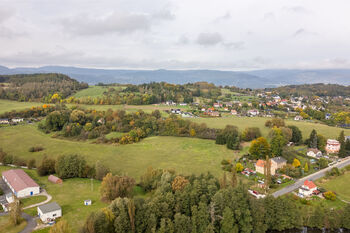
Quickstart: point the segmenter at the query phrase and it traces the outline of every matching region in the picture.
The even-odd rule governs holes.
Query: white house
[[[0,119],[0,124],[9,124],[9,122],[10,124],[9,119],[5,118],[1,118],[3,119]]]
[[[256,109],[251,109],[253,110],[249,110],[248,109],[247,114],[251,116],[255,116],[259,115],[259,111]]]
[[[314,194],[315,193],[317,193],[318,189],[317,191],[317,187],[312,181],[306,180],[305,180],[303,185],[299,188],[299,196],[304,197],[308,197]]]
[[[310,148],[309,150],[308,148],[307,155],[307,156],[315,158],[319,158],[322,157],[322,152],[319,150],[315,148]]]
[[[84,204],[85,206],[92,205],[92,201],[90,199],[88,200],[84,200]]]
[[[328,139],[327,142],[326,149],[325,147],[327,154],[329,154],[338,153],[340,149],[341,146],[339,141],[332,139]]]
[[[38,194],[40,193],[40,186],[21,169],[10,169],[12,170],[4,171],[2,174],[2,178],[12,191],[17,198],[21,198]]]
[[[62,210],[60,206],[55,202],[53,202],[51,203],[45,204],[37,207],[37,209],[38,215],[41,220],[41,221],[45,223],[50,222],[62,216]]]
[[[296,116],[295,116],[294,120],[297,121],[303,120],[303,117],[299,115],[298,115]]]
[[[17,123],[23,122],[25,120],[22,118],[14,118],[13,117],[12,122]]]

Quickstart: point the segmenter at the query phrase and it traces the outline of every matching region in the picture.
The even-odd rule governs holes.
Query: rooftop
[[[288,161],[282,157],[277,157],[270,159],[278,164],[282,163],[286,163]]]
[[[39,185],[21,169],[10,169],[12,170],[4,171],[2,174],[3,178],[4,176],[5,178],[12,188],[17,192],[30,187],[39,187]]]
[[[52,203],[45,204],[38,207],[38,209],[40,209],[43,214],[59,210],[61,210],[61,208],[56,202],[52,202]]]

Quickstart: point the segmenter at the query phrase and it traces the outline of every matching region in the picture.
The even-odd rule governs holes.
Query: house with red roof
[[[317,186],[314,183],[314,182],[307,180],[305,180],[303,185],[299,188],[299,196],[304,197],[309,197],[313,195],[313,194],[317,194],[318,192]]]
[[[9,187],[13,193],[17,198],[21,198],[38,194],[40,193],[40,186],[26,173],[21,169],[10,169],[12,170],[4,171],[2,174],[2,178],[4,181]]]

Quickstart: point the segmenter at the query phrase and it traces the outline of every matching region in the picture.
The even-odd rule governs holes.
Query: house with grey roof
[[[61,217],[62,215],[62,210],[60,206],[55,202],[50,202],[52,203],[45,204],[37,207],[37,209],[38,215],[42,222],[46,223],[49,222],[53,221],[57,218]]]

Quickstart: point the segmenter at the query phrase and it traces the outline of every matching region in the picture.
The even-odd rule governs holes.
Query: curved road
[[[344,167],[348,165],[350,165],[350,157],[343,159],[342,161],[335,164],[331,166],[314,173],[308,176],[302,178],[296,181],[295,183],[288,186],[280,190],[279,190],[272,194],[274,197],[278,197],[291,192],[302,186],[305,180],[316,180],[324,176],[325,176],[326,172],[330,170],[335,167],[339,168],[339,169]]]
[[[41,193],[36,195],[37,196],[45,196],[48,198],[45,201],[31,205],[23,208],[23,210],[35,207],[48,203],[50,200],[51,202],[52,196],[47,193],[46,190],[43,190]]]

